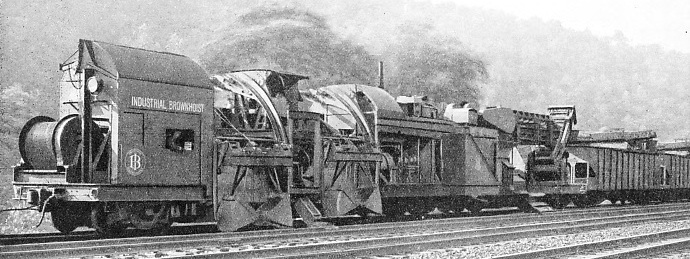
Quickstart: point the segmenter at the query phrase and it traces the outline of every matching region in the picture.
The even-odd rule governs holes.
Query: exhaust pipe
[[[383,70],[384,66],[384,62],[383,61],[379,61],[379,88],[384,89],[384,74]]]

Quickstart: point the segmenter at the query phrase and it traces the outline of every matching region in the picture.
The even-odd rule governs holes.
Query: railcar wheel
[[[568,197],[562,196],[556,196],[558,197],[553,197],[549,199],[548,199],[546,203],[551,207],[555,209],[563,209],[570,203],[570,199]]]
[[[152,233],[156,234],[157,235],[167,235],[169,232],[172,225],[172,221],[165,223],[157,225],[153,228],[151,229]]]
[[[483,209],[485,207],[483,203],[481,202],[472,202],[467,206],[467,210],[471,212],[471,214],[479,214]]]
[[[126,226],[122,224],[108,220],[108,212],[105,211],[104,207],[99,205],[95,205],[91,211],[91,225],[99,235],[103,236],[114,237],[121,236],[126,228]]]
[[[588,195],[585,195],[574,198],[573,201],[574,205],[581,208],[586,208],[595,206],[601,203],[601,200],[597,197]]]
[[[414,217],[421,218],[423,219],[425,217],[428,212],[428,211],[423,208],[418,207],[416,206],[412,206],[407,209],[408,213]]]
[[[386,206],[384,207],[383,208],[383,212],[384,216],[389,217],[393,217],[391,218],[403,216],[405,212],[406,211],[399,206]]]
[[[646,205],[650,204],[651,200],[645,195],[638,195],[634,197],[631,202],[634,204],[639,205]]]
[[[535,212],[539,213],[540,211],[533,206],[532,205],[527,199],[518,201],[516,205],[521,212],[530,213]]]
[[[74,210],[70,209],[71,206],[65,205],[63,206],[59,206],[53,209],[51,213],[51,217],[53,225],[56,229],[62,233],[67,234],[71,232],[81,225],[79,214]]]
[[[149,229],[152,233],[159,234],[166,234],[172,224],[172,220],[170,218],[170,206],[167,204],[162,202],[160,203],[141,203],[132,205],[130,212],[131,212],[130,219],[132,225],[138,229]]]

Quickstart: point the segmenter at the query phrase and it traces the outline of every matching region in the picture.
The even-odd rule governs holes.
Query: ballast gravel
[[[534,238],[517,239],[510,241],[478,245],[465,246],[453,248],[429,250],[415,253],[400,255],[392,255],[372,257],[365,258],[399,258],[422,259],[449,258],[488,258],[531,251],[554,248],[592,242],[601,241],[659,232],[690,228],[690,220],[651,222],[643,224],[612,228],[601,230],[597,230],[574,234],[549,236]]]

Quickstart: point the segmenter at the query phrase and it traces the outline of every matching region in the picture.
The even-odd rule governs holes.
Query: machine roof
[[[81,39],[79,45],[79,62],[78,69],[95,69],[105,75],[114,79],[124,78],[163,83],[213,89],[209,76],[203,68],[197,63],[188,57],[172,53],[151,51],[108,43]]]
[[[368,96],[372,102],[374,102],[380,114],[381,112],[388,113],[400,114],[404,113],[396,101],[396,99],[384,90],[379,88],[370,86],[353,84],[346,84],[344,85],[337,85],[327,86],[326,88],[343,94],[351,97],[349,98],[354,98],[354,94],[357,92],[362,92]]]

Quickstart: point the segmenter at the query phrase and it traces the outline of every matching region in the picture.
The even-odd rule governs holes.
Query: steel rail
[[[608,254],[591,257],[589,258],[596,259],[602,259],[625,258],[648,258],[653,255],[666,254],[672,251],[678,251],[687,250],[690,245],[690,238],[687,237],[690,231],[686,231],[680,235],[686,236],[682,238],[677,238],[657,243],[634,248],[635,249],[628,249],[614,252]]]
[[[44,233],[18,234],[4,235],[0,235],[0,246],[14,245],[31,244],[41,243],[42,244],[60,242],[83,241],[106,239],[100,236],[93,230],[78,230],[68,234],[58,233],[60,232]],[[186,225],[178,225],[172,226],[167,235],[188,235],[194,233],[208,233],[217,232],[215,225],[207,224],[190,224]],[[127,229],[125,233],[126,237],[157,236],[146,230]]]
[[[0,235],[0,246],[12,245],[25,244],[35,243],[54,242],[64,242],[71,241],[90,240],[97,239],[98,237],[95,231],[88,231],[76,231],[71,233],[67,235],[59,233],[38,233],[32,234],[10,235]]]

